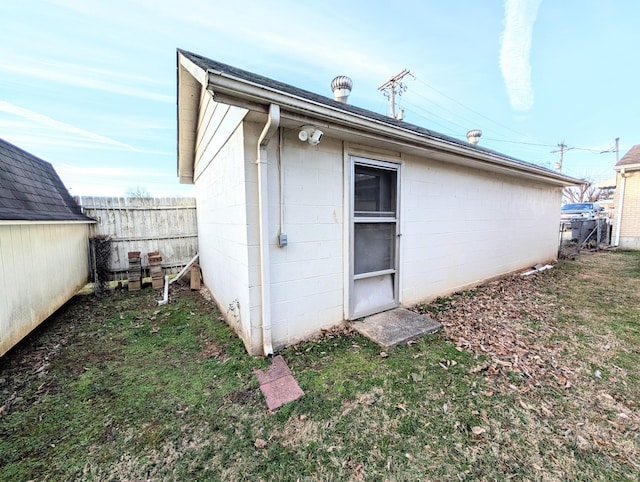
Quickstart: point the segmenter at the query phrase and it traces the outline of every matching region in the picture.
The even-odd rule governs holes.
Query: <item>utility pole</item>
[[[558,161],[555,166],[555,168],[558,172],[562,172],[563,158],[564,152],[571,149],[563,141],[556,145],[560,148],[557,150],[551,151],[551,153],[555,153],[559,152],[560,153],[560,157]]]
[[[395,97],[396,95],[400,96],[408,88],[402,83],[402,79],[407,75],[411,75],[409,70],[405,69],[392,77],[377,89],[389,97],[390,105],[390,117],[395,119],[402,120],[402,109],[396,115]]]
[[[619,159],[619,137],[615,137],[615,143],[614,147],[607,150],[600,151],[600,154],[607,153],[615,152],[616,160],[616,164],[618,163]]]

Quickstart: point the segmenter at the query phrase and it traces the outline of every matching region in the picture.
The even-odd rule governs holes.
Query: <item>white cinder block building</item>
[[[5,353],[72,297],[87,283],[89,272],[89,225],[94,221],[83,214],[50,164],[0,138],[0,356]]]
[[[507,273],[554,259],[558,248],[559,212],[563,187],[575,183],[570,177],[410,124],[344,103],[351,81],[338,77],[333,83],[338,101],[281,83],[179,49],[177,56],[178,80],[178,174],[182,182],[196,184],[200,263],[205,283],[251,354],[268,354],[347,320],[445,295]]]

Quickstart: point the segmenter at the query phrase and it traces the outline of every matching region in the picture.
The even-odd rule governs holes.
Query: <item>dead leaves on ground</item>
[[[615,385],[627,386],[622,377],[612,376],[605,378],[601,370],[593,369],[590,376],[584,377],[587,363],[598,366],[618,342],[614,335],[600,336],[594,351],[580,339],[580,328],[558,321],[558,314],[574,308],[561,306],[554,292],[563,288],[554,277],[545,273],[529,277],[508,276],[472,290],[437,300],[429,306],[418,305],[417,309],[430,315],[444,326],[443,336],[454,343],[458,350],[468,352],[482,360],[469,371],[483,376],[492,386],[481,395],[492,396],[493,390],[517,393],[518,409],[532,415],[537,422],[551,428],[560,423],[559,444],[572,441],[579,450],[602,450],[639,470],[637,435],[640,431],[640,417],[634,401],[615,390]],[[611,266],[589,269],[589,279],[593,280],[602,272],[611,272]],[[484,425],[469,428],[476,437],[485,436]],[[604,282],[608,289],[615,290],[608,277]],[[544,396],[554,392],[559,395],[566,392],[566,397]],[[447,364],[440,362],[441,369],[448,369]],[[614,390],[615,397],[603,390]],[[493,426],[482,417],[487,427]]]
[[[482,372],[486,377],[502,381],[512,388],[520,389],[547,384],[566,389],[572,386],[575,375],[574,370],[562,364],[562,353],[570,342],[559,335],[559,328],[553,324],[555,307],[552,296],[545,296],[539,288],[539,281],[533,277],[522,277],[517,275],[502,278],[474,290],[457,294],[447,299],[434,302],[436,306],[446,308],[440,311],[418,306],[420,311],[427,312],[444,326],[444,336],[454,342],[457,348],[478,355],[485,355],[488,360],[470,370],[474,373]],[[441,363],[442,368],[447,369],[448,365]]]

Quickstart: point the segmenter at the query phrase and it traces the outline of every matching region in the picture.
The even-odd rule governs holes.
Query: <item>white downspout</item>
[[[621,178],[621,183],[618,202],[616,222],[616,234],[615,239],[614,246],[619,246],[621,225],[622,217],[622,213],[624,201],[626,178],[625,170],[623,167],[620,172]]]
[[[259,230],[261,297],[261,316],[263,353],[265,357],[273,355],[271,327],[270,267],[269,247],[268,184],[268,173],[267,146],[271,138],[278,128],[280,121],[280,106],[272,103],[269,107],[268,119],[258,140],[257,153],[258,185]]]

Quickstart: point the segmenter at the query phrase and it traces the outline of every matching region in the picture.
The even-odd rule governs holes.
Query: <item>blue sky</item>
[[[181,48],[330,97],[330,80],[337,75],[349,75],[355,84],[349,103],[382,113],[388,110],[387,100],[376,88],[402,69],[408,68],[415,78],[406,77],[407,90],[399,100],[407,121],[465,140],[466,131],[475,127],[484,131],[480,144],[529,162],[553,168],[558,159],[557,144],[563,141],[571,149],[564,153],[563,173],[597,181],[614,176],[615,153],[608,151],[620,137],[620,156],[640,141],[637,49],[640,45],[640,2],[633,0],[450,0],[422,0],[353,2],[329,0],[321,2],[183,0],[179,2],[140,0],[21,0],[0,2],[0,137],[52,163],[73,195],[122,195],[129,188],[142,186],[155,195],[191,195],[193,186],[179,185],[176,173],[176,48]]]

